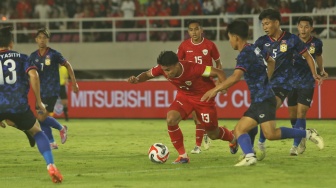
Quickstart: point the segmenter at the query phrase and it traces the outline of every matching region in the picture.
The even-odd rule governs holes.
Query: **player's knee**
[[[266,139],[271,140],[277,140],[277,139],[275,131],[270,131],[272,132],[263,132]]]
[[[167,124],[169,126],[173,126],[178,124],[179,123],[178,118],[177,118],[174,116],[167,116],[167,120],[166,118]]]

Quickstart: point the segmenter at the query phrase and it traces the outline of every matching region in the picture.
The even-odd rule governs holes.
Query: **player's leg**
[[[258,123],[253,119],[251,117],[243,116],[238,122],[234,129],[234,134],[237,139],[237,141],[241,148],[244,154],[243,156],[245,156],[234,166],[248,166],[253,165],[257,163],[257,161],[250,138],[248,132],[252,129],[258,125]]]
[[[202,125],[204,126],[207,134],[210,139],[215,140],[219,139],[224,141],[228,141],[229,143],[230,152],[233,154],[237,153],[238,147],[237,142],[232,132],[225,127],[224,126],[220,127],[218,126],[218,122],[217,111],[215,107],[215,104],[204,105],[199,105],[195,104],[194,108],[197,116]]]
[[[298,101],[297,89],[294,89],[290,92],[289,93],[287,99],[288,108],[290,120],[290,122],[292,126],[292,128],[296,128],[295,126],[297,119],[297,99]],[[296,156],[298,155],[297,148],[298,144],[296,140],[294,138],[294,142],[293,145],[290,150],[290,155],[292,156]]]
[[[203,138],[203,136],[207,135],[205,133],[204,125],[203,127],[197,118],[196,114],[193,110],[192,114],[192,117],[196,126],[196,132],[195,130],[196,140],[195,146],[194,149],[190,152],[193,154],[197,154],[201,153],[201,146]],[[205,144],[204,146],[207,150],[208,148],[205,147]]]
[[[39,151],[43,157],[46,163],[49,174],[51,177],[53,182],[56,183],[61,183],[63,179],[63,177],[54,164],[53,154],[52,154],[47,137],[41,129],[38,122],[34,116],[30,109],[25,112],[26,113],[18,114],[14,115],[11,120],[16,124],[19,129],[23,130],[27,130],[27,132],[33,136],[36,142],[37,147]]]
[[[172,163],[175,164],[180,164],[189,163],[189,158],[187,154],[184,146],[183,135],[181,130],[178,124],[182,119],[186,119],[188,116],[192,111],[192,107],[185,98],[178,95],[177,95],[175,99],[171,105],[170,106],[167,115],[166,122],[167,120],[168,133],[170,137],[171,141],[172,144],[179,154],[178,158]]]
[[[65,85],[61,85],[60,90],[60,96],[61,102],[63,106],[63,111],[66,122],[67,121],[69,120],[68,111],[68,103],[67,94],[66,87]]]
[[[33,147],[35,146],[35,140],[27,131],[23,130],[21,131],[24,132],[27,137],[27,138],[29,141],[30,146]],[[17,128],[14,122],[11,121],[7,119],[5,121],[7,125],[11,126],[15,128]]]
[[[298,92],[298,97],[297,102],[298,100],[297,111],[297,120],[295,124],[295,128],[302,129],[300,130],[305,130],[306,128],[306,115],[311,105],[311,100],[312,102],[314,92],[314,88],[310,88],[312,89],[299,89]],[[301,154],[305,151],[306,145],[306,139],[294,139],[294,143],[295,145],[298,144],[298,153]]]

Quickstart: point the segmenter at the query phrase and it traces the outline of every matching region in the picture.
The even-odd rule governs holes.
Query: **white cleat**
[[[257,162],[257,160],[255,156],[251,156],[253,157],[246,157],[238,163],[233,166],[248,166],[255,165]]]
[[[266,151],[265,142],[261,143],[263,142],[258,142],[258,147],[257,145],[258,149],[256,151],[256,156],[258,161],[262,161],[266,156]]]
[[[195,148],[190,152],[193,154],[200,154],[201,152],[201,150],[199,146],[195,146]]]
[[[298,147],[298,152],[299,154],[303,154],[306,148],[306,139],[302,138],[304,139],[301,139],[301,141]]]
[[[319,135],[315,129],[307,129],[308,132],[309,130],[310,135],[308,139],[314,143],[316,144],[319,149],[323,149],[324,147],[324,142],[322,137],[320,136]]]
[[[298,147],[294,146],[290,149],[290,156],[297,156],[298,154]]]
[[[207,135],[208,134],[204,134],[203,139],[203,146],[205,150],[208,150],[210,148],[211,140]]]

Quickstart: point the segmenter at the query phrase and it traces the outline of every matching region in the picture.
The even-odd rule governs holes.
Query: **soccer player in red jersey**
[[[207,39],[202,36],[203,30],[199,21],[197,20],[190,20],[188,23],[188,33],[190,37],[189,39],[183,41],[178,48],[177,53],[179,60],[183,60],[200,64],[208,66],[213,66],[213,59],[216,64],[216,68],[222,69],[222,65],[220,59],[220,55],[216,45],[211,41]],[[195,148],[190,152],[194,154],[199,154],[201,151],[200,147],[204,139],[204,147],[206,150],[209,149],[211,142],[207,135],[204,128],[197,119],[196,115],[193,111],[192,115],[196,126],[196,144]]]
[[[231,146],[231,153],[236,153],[238,149],[238,145],[236,144],[236,140],[231,132],[224,127],[218,127],[217,111],[216,111],[214,98],[206,102],[200,102],[201,98],[206,91],[215,87],[214,83],[210,77],[217,77],[219,81],[224,81],[226,77],[222,70],[213,67],[190,62],[180,61],[175,53],[171,51],[163,51],[159,56],[157,60],[158,65],[147,71],[140,74],[136,77],[132,76],[127,79],[129,83],[137,84],[162,75],[176,87],[178,91],[175,99],[169,107],[166,119],[168,127],[168,131],[172,144],[178,152],[179,156],[172,164],[178,164],[189,163],[189,158],[185,150],[183,140],[183,134],[178,125],[180,121],[186,119],[194,110],[198,120],[204,128],[209,137],[214,140],[219,139],[229,141]]]

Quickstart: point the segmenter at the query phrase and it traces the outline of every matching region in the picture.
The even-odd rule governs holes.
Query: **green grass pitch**
[[[182,121],[180,126],[184,134],[185,146],[190,158],[190,164],[180,165],[170,164],[177,157],[177,153],[170,142],[164,119],[149,120],[137,119],[133,120],[99,119],[72,119],[67,124],[69,128],[69,134],[68,141],[63,145],[61,145],[58,131],[53,129],[54,136],[59,145],[59,150],[53,150],[55,162],[64,177],[64,182],[57,187],[86,187],[139,188],[154,187],[158,188],[181,187],[190,187],[215,188],[219,187],[234,188],[266,188],[270,187],[281,188],[305,188],[315,187],[332,188],[336,186],[336,142],[335,138],[336,120],[307,120],[307,128],[316,128],[325,141],[325,149],[320,151],[313,143],[307,141],[307,148],[305,153],[296,157],[289,156],[289,151],[293,140],[267,141],[267,157],[262,161],[258,162],[256,166],[244,167],[234,167],[241,152],[235,155],[230,154],[227,142],[217,140],[212,142],[210,149],[199,154],[189,154],[195,143],[195,127],[192,120]],[[0,187],[55,187],[52,182],[47,172],[43,158],[38,152],[36,147],[30,148],[25,135],[10,126],[4,129],[0,128],[1,134],[0,140],[1,144],[0,151]],[[171,154],[166,164],[155,164],[150,161],[147,154],[149,147],[156,142],[161,142],[168,146]],[[220,124],[232,129],[237,121],[220,119]],[[278,120],[277,126],[289,126],[289,120]]]

